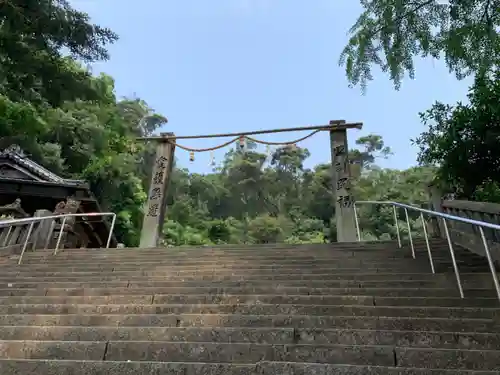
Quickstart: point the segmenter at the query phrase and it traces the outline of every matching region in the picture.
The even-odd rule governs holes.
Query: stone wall
[[[441,203],[441,211],[448,214],[474,220],[500,225],[500,204],[484,202],[477,202],[461,200],[443,200]],[[448,228],[453,242],[466,248],[478,254],[485,255],[484,245],[480,233],[478,226],[451,220],[448,220]],[[500,231],[488,228],[483,228],[484,233],[493,259],[500,261]]]
[[[443,194],[435,186],[430,186],[431,208],[435,211],[468,219],[500,225],[500,204],[485,202],[479,202],[463,200],[447,199],[443,199]],[[485,249],[478,226],[453,220],[446,220],[450,236],[453,242],[464,247],[477,254],[485,256]],[[483,228],[484,234],[488,244],[492,258],[500,263],[500,231],[487,228]],[[446,237],[442,219],[432,219],[432,225],[433,229],[432,232],[435,236]]]

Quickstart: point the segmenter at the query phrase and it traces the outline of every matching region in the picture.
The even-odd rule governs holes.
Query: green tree
[[[500,150],[498,146],[500,142],[500,70],[490,75],[478,75],[468,94],[469,104],[458,103],[454,106],[446,105],[438,102],[427,111],[420,114],[422,121],[429,127],[415,142],[420,148],[419,159],[420,163],[439,166],[438,176],[443,188],[448,189],[465,199],[475,199],[500,202],[499,188],[500,184]]]
[[[248,233],[252,242],[259,244],[282,242],[285,240],[290,233],[291,223],[284,217],[272,217],[268,215],[260,215],[249,221],[248,227]]]
[[[429,201],[428,186],[435,176],[435,167],[414,167],[403,171],[390,169],[374,168],[363,174],[356,182],[353,191],[357,201],[365,200],[376,201],[392,201],[427,207]],[[386,205],[358,204],[359,225],[363,233],[363,239],[383,239],[396,238],[396,229],[394,224],[393,211],[392,207]],[[418,213],[408,211],[415,236],[421,234],[421,226]],[[404,212],[398,209],[398,216],[400,220],[405,220]],[[406,228],[406,223],[400,223],[399,229]]]
[[[497,66],[500,53],[500,0],[361,0],[363,11],[350,30],[351,37],[340,58],[340,64],[345,66],[347,77],[351,85],[360,84],[364,90],[368,81],[373,79],[372,66],[376,65],[389,74],[390,78],[398,89],[404,75],[408,73],[412,79],[415,73],[414,58],[419,56],[437,58],[444,57],[448,68],[459,78]]]
[[[371,135],[361,137],[356,140],[356,145],[363,147],[364,150],[354,149],[349,152],[349,161],[360,164],[362,169],[366,169],[370,167],[374,164],[376,160],[381,158],[386,159],[392,154],[390,147],[385,146],[384,142],[381,136],[374,134],[369,134]]]
[[[28,101],[37,106],[46,103],[52,106],[57,106],[68,100],[85,99],[93,100],[102,98],[103,92],[92,78],[91,73],[74,62],[76,59],[86,62],[105,60],[109,57],[105,45],[114,42],[118,37],[111,30],[89,23],[89,16],[85,13],[76,10],[65,0],[7,0],[0,3],[0,43],[2,47],[0,53],[0,93],[15,101]],[[63,52],[69,53],[70,57],[64,57]]]

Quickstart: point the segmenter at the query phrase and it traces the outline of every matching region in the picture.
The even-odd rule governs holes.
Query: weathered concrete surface
[[[403,368],[392,367],[327,364],[274,362],[262,361],[255,365],[235,364],[165,362],[127,362],[105,361],[58,361],[28,360],[24,361],[14,360],[0,360],[0,374],[5,375],[24,375],[28,374],[59,375],[135,375],[139,374],[158,375],[254,375],[337,375],[498,375],[500,371],[481,371]]]
[[[74,342],[50,341],[10,341],[0,340],[0,357],[4,358],[27,359],[50,359],[99,360],[103,358],[106,346],[106,342]]]
[[[46,315],[37,314],[33,315],[24,314],[16,315],[11,314],[7,315],[0,315],[0,326],[101,326],[158,327],[251,327],[255,328],[272,327],[315,328],[358,329],[383,330],[416,331],[467,332],[498,333],[499,329],[498,323],[491,319],[460,319],[438,318],[367,317],[350,317],[270,315],[266,316],[260,315],[208,314],[158,315],[132,314],[126,315],[120,314],[110,315],[96,314],[90,315],[68,314],[58,315],[54,314]]]
[[[328,364],[292,363],[276,363],[262,362],[257,367],[257,373],[263,375],[274,375],[278,374],[283,375],[356,375],[499,375],[499,371],[479,371],[459,370],[455,369],[451,370],[420,368],[391,367],[371,366],[360,366],[350,365]]]
[[[200,273],[193,273],[185,275],[172,274],[167,272],[161,272],[158,274],[143,275],[135,273],[117,271],[105,276],[95,273],[82,274],[70,273],[66,275],[43,275],[44,281],[51,282],[80,281],[112,281],[118,279],[124,279],[132,281],[145,281],[149,280],[182,282],[187,281],[209,281],[213,282],[236,281],[262,281],[266,280],[273,281],[296,281],[300,280],[309,281],[325,280],[332,281],[379,281],[426,281],[429,275],[419,274],[397,273],[362,273],[352,274],[318,273],[302,274],[298,273],[284,274],[263,274],[259,273],[253,274],[235,274],[234,271],[222,273],[212,271],[208,274]],[[32,282],[41,277],[40,275],[31,275],[22,277],[18,275],[10,276],[0,275],[0,283],[11,282],[13,277],[17,283],[28,282]],[[435,281],[444,282],[449,280],[448,275],[435,275],[431,277]],[[467,280],[467,275],[464,275],[464,279]]]
[[[278,361],[333,363],[345,362],[353,364],[373,364],[385,366],[390,366],[394,364],[394,356],[392,347],[376,346],[304,345],[275,345],[232,343],[228,344],[214,343],[180,343],[158,342],[109,342],[106,354],[106,359],[113,360],[142,360],[160,362],[170,361],[175,362],[238,363],[256,363],[263,360]]]
[[[63,296],[104,295],[123,294],[146,294],[150,295],[159,294],[163,294],[176,295],[183,294],[228,295],[269,294],[318,296],[335,295],[364,295],[398,297],[402,296],[427,297],[448,297],[459,296],[458,290],[441,287],[435,288],[407,288],[403,287],[395,288],[380,287],[374,288],[317,288],[274,286],[262,287],[250,286],[246,285],[238,287],[206,286],[193,288],[191,287],[151,287],[105,288],[101,287],[95,288],[57,288],[35,289],[44,294],[36,294],[32,288],[33,295]],[[466,296],[483,297],[495,297],[494,290],[486,288],[478,289],[464,288]],[[13,289],[3,289],[7,291]]]
[[[0,314],[158,314],[162,315],[169,314],[225,314],[248,315],[288,315],[325,316],[406,317],[450,318],[469,319],[494,319],[500,316],[500,308],[486,308],[468,307],[464,308],[442,307],[416,307],[394,306],[389,307],[379,306],[320,305],[266,304],[205,304],[172,304],[168,305],[152,304],[107,304],[103,305],[89,304],[25,304],[21,305],[14,305],[0,306]]]
[[[209,285],[216,286],[219,288],[247,288],[252,287],[264,289],[267,288],[300,287],[313,289],[320,288],[331,288],[335,289],[356,288],[441,288],[446,287],[453,293],[457,283],[452,281],[426,280],[414,281],[416,280],[386,281],[381,280],[375,281],[359,281],[349,280],[321,281],[320,279],[308,281],[299,280],[295,281],[274,281],[250,280],[213,282],[201,281],[167,281],[146,279],[139,281],[132,280],[128,281],[113,281],[111,277],[109,280],[100,281],[86,281],[83,279],[79,281],[67,281],[57,282],[53,281],[47,282],[34,280],[30,281],[16,280],[5,281],[0,283],[0,289],[9,289],[8,284],[13,288],[20,289],[24,288],[37,289],[60,288],[117,288],[121,287],[140,288],[150,287],[163,288],[203,288]],[[466,289],[488,289],[493,286],[492,281],[485,279],[467,281],[465,279],[463,285]]]
[[[119,375],[210,375],[256,375],[257,365],[204,363],[185,363],[179,362],[175,363],[129,362],[101,361],[32,361],[0,360],[0,374],[5,375]]]
[[[488,333],[432,332],[399,331],[322,329],[270,328],[228,327],[224,328],[216,327],[97,327],[59,326],[1,326],[0,331],[0,337],[4,340],[70,341],[157,341],[180,342],[198,342],[280,344],[339,345],[380,345],[404,347],[478,349],[490,349],[494,350],[500,348],[500,335]]]
[[[446,349],[396,348],[395,352],[398,365],[405,367],[443,368],[450,369],[490,370],[500,370],[500,350],[493,351],[487,350],[462,350]]]
[[[133,293],[134,289],[126,289],[122,290],[110,289],[110,294],[114,292],[114,295],[84,295],[80,296],[70,295],[36,295],[32,291],[31,295],[22,289],[22,293],[11,296],[0,297],[0,303],[6,306],[8,305],[39,304],[91,304],[95,305],[112,304],[156,304],[160,305],[179,304],[222,304],[226,305],[247,304],[275,304],[318,305],[383,306],[388,307],[392,306],[437,307],[481,307],[498,308],[499,303],[497,298],[469,298],[463,299],[456,297],[384,297],[365,295],[348,295],[284,295],[272,294],[266,295],[196,294],[154,294],[154,291],[162,292],[160,288],[154,289],[152,294],[148,288],[142,288]]]

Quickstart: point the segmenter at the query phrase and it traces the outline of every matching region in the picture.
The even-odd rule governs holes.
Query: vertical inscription
[[[332,130],[330,134],[332,165],[332,188],[334,197],[336,224],[337,222],[337,242],[352,242],[356,241],[357,237],[354,208],[355,200],[352,193],[349,163],[348,158],[348,152],[347,135],[346,130]]]
[[[150,189],[150,193],[148,199],[148,203],[147,216],[154,217],[158,217],[162,202],[163,194],[163,188],[168,159],[163,156],[159,156],[155,161],[153,172],[152,184]]]
[[[349,174],[347,152],[345,144],[335,144],[333,151],[334,161],[334,165],[336,177],[335,179],[336,199],[337,204],[341,208],[349,208],[353,206],[354,202],[352,195],[350,193],[350,187]]]
[[[174,147],[173,143],[160,141],[156,145],[156,154],[153,165],[151,167],[151,173],[150,186],[147,199],[143,208],[144,212],[143,224],[141,229],[140,248],[153,248],[159,246],[161,238],[163,222],[165,216],[166,206],[166,197],[169,180],[169,176],[171,172],[174,155]],[[172,137],[174,133],[163,133],[160,135]]]

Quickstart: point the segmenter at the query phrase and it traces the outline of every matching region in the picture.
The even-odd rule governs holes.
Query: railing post
[[[56,244],[53,255],[56,255],[59,247],[60,245],[61,240],[64,230],[64,229],[66,222],[67,216],[64,216],[61,226]]]
[[[337,230],[337,242],[357,242],[354,203],[354,198],[350,191],[350,171],[348,157],[348,153],[347,132],[345,128],[341,130],[330,130],[330,139],[332,163],[332,172],[333,196],[335,204],[335,211]],[[331,123],[333,126],[339,122]]]
[[[22,259],[26,250],[28,242],[32,232],[34,224],[34,222],[31,222],[31,223],[28,230],[25,242],[24,242],[21,253],[19,258],[18,265],[20,265],[22,261]]]
[[[109,234],[106,246],[106,248],[109,248],[111,241],[115,225],[116,221],[116,214],[113,214],[112,216],[112,220],[111,225],[109,230]]]
[[[10,235],[12,231],[12,227],[14,226],[10,225],[12,226],[9,226],[7,233],[3,242],[3,247],[7,246],[7,245],[9,241]]]
[[[500,285],[497,274],[496,268],[492,259],[488,244],[485,236],[483,228],[479,225],[479,229],[481,237],[484,247],[488,262],[492,275],[492,276],[498,299],[500,300]]]
[[[411,227],[408,212],[407,208],[404,208],[407,224],[409,239],[410,244],[411,248],[412,256],[415,260],[416,256],[414,246],[412,238]]]
[[[357,214],[357,210],[356,203],[353,204],[354,209],[354,213],[356,229],[358,242],[362,241],[361,240],[361,236],[359,224],[359,219]]]
[[[429,242],[428,237],[426,226],[426,223],[424,218],[423,213],[420,213],[421,223],[422,221],[424,235],[426,243],[429,259],[430,264],[432,273],[435,274],[435,270],[433,260]]]
[[[398,245],[400,249],[402,246],[400,232],[398,222],[397,212],[396,207],[395,205],[392,205],[393,209],[393,213],[395,226],[397,235]]]
[[[443,226],[448,243],[453,265],[454,270],[459,291],[461,298],[464,298],[464,294],[461,282],[459,271],[454,252],[453,247],[449,233],[448,227],[445,218],[442,219]]]

